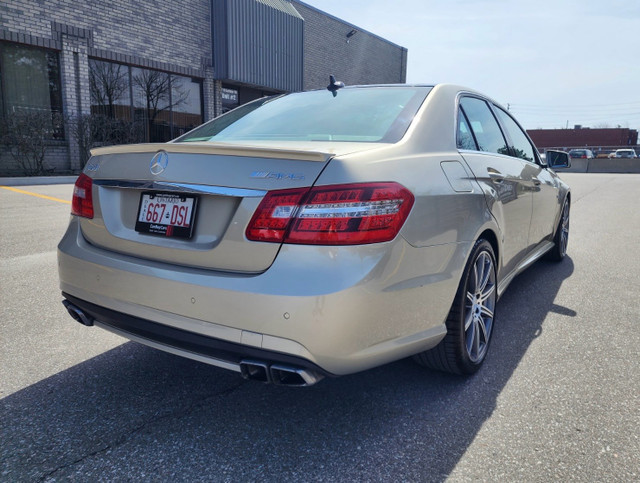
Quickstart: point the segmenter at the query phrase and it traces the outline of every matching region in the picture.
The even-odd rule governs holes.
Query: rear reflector
[[[92,219],[94,215],[92,197],[92,179],[83,173],[77,178],[74,188],[72,202],[71,214]]]
[[[258,207],[246,231],[248,240],[299,244],[338,245],[366,244],[389,241],[395,237],[404,223],[413,205],[414,197],[407,189],[396,183],[367,183],[365,184],[335,185],[301,189],[273,191],[268,193]]]

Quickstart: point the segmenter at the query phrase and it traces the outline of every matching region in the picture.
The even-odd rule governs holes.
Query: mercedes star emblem
[[[158,175],[162,173],[166,168],[168,164],[168,154],[165,150],[161,150],[155,154],[151,160],[150,165],[150,172],[154,175]]]

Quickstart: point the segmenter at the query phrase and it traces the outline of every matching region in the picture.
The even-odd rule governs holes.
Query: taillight
[[[94,215],[92,197],[92,179],[83,173],[77,178],[74,186],[72,202],[71,214],[92,219]]]
[[[272,191],[267,193],[258,207],[246,231],[246,235],[249,240],[258,241],[279,242],[283,241],[288,227],[293,216],[302,198],[309,190],[309,188],[296,189]]]
[[[406,220],[414,201],[412,193],[399,184],[391,182],[325,186],[301,189],[273,191],[268,193],[258,207],[246,231],[246,235],[249,240],[298,244],[343,245],[365,244],[389,241],[395,237]]]

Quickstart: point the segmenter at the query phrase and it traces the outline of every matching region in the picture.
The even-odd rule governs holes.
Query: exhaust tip
[[[239,363],[242,377],[248,380],[253,380],[258,381],[264,383],[270,383],[269,369],[267,364],[262,362],[256,361],[243,360]]]
[[[310,370],[296,367],[277,364],[271,365],[265,362],[250,360],[244,360],[239,363],[242,377],[249,380],[258,381],[264,383],[272,383],[278,385],[294,387],[304,387],[313,385],[323,379],[323,375]]]
[[[62,302],[71,317],[78,322],[84,325],[89,327],[94,325],[94,318],[84,313],[81,309],[77,307],[67,300],[63,300]]]
[[[322,375],[306,369],[278,365],[274,365],[270,367],[271,378],[274,384],[295,387],[304,387],[313,385],[320,381],[323,377]]]

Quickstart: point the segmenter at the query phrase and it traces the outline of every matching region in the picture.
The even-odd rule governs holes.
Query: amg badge
[[[298,173],[281,173],[275,172],[258,171],[251,173],[250,177],[253,178],[271,179],[280,180],[301,180],[305,179],[305,175]]]

